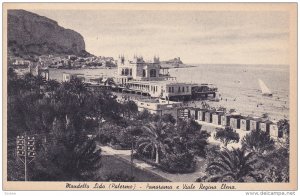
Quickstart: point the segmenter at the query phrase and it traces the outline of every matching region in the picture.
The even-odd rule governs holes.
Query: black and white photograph
[[[250,190],[264,189],[275,190],[296,190],[297,166],[297,88],[297,47],[297,3],[238,4],[166,3],[92,3],[88,4],[56,3],[3,3],[3,10],[3,84],[4,92],[3,113],[3,158],[4,169],[3,173],[4,189],[36,190],[35,184],[26,187],[26,183],[49,183],[49,187],[38,188],[55,190],[51,183],[59,184],[57,190],[99,190],[104,189],[117,190],[121,189],[130,190]]]

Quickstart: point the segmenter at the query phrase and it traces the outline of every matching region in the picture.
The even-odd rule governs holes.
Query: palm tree
[[[160,153],[161,151],[165,151],[165,141],[167,137],[166,131],[168,130],[168,124],[165,123],[160,120],[156,122],[152,122],[147,125],[142,127],[143,131],[144,131],[145,135],[138,139],[137,144],[137,148],[142,150],[143,152],[147,152],[151,151],[152,158],[155,153],[155,161],[158,165],[160,162]]]
[[[252,152],[251,152],[247,154],[245,150],[243,149],[235,149],[229,150],[225,148],[217,154],[219,154],[219,155],[215,160],[209,164],[206,170],[207,171],[214,176],[210,177],[209,177],[208,181],[214,182],[218,182],[223,181],[229,178],[234,182],[244,182],[246,177],[251,177],[255,179],[253,180],[256,180],[258,175],[254,173],[254,164],[258,161],[254,158],[253,157],[254,153]]]
[[[270,137],[268,133],[260,130],[253,130],[251,133],[246,135],[242,140],[242,147],[246,150],[250,152],[254,152],[258,154],[258,155],[262,155],[265,151],[269,151],[273,149],[274,149],[274,142]]]

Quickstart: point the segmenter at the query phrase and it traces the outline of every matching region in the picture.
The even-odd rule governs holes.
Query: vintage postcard
[[[297,3],[55,3],[3,3],[3,13],[3,185],[3,190],[195,190],[199,191],[214,190],[281,190],[290,191],[297,190]]]

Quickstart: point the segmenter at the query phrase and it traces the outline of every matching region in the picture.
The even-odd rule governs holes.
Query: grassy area
[[[127,161],[117,157],[109,155],[102,155],[102,166],[100,170],[100,175],[104,177],[112,173],[113,174],[117,174],[121,172],[130,176],[131,176],[131,164],[127,162]],[[139,182],[167,182],[167,180],[159,176],[144,170],[143,170],[133,167],[133,171],[134,181]]]

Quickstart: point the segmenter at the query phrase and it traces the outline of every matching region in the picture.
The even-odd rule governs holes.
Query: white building
[[[146,94],[156,98],[160,98],[168,100],[171,98],[178,100],[183,97],[188,97],[192,95],[192,84],[188,83],[180,83],[176,81],[176,78],[170,76],[167,68],[161,68],[159,58],[155,56],[152,61],[146,61],[141,57],[135,56],[133,60],[126,60],[124,56],[120,56],[117,64],[118,64],[117,76],[115,78],[116,83],[123,86],[127,87],[129,91],[134,91],[135,93]]]

